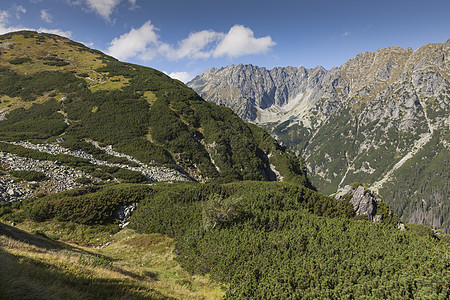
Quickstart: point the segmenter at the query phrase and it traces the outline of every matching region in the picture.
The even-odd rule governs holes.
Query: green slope
[[[420,298],[447,299],[450,295],[450,241],[448,236],[435,233],[424,225],[407,225],[407,230],[396,229],[386,214],[380,224],[352,218],[352,206],[347,200],[339,201],[295,184],[275,182],[254,182],[248,181],[224,184],[158,183],[151,185],[122,184],[70,191],[20,203],[2,217],[17,222],[18,226],[55,239],[67,239],[93,246],[109,240],[112,244],[96,252],[113,261],[109,273],[131,269],[133,274],[146,271],[134,280],[106,280],[100,289],[96,291],[98,298],[112,294],[127,295],[137,291],[143,295],[168,295],[162,287],[180,289],[180,282],[186,284],[190,292],[182,290],[171,295],[181,298],[191,295],[216,295],[206,284],[200,284],[170,261],[163,260],[161,256],[169,255],[163,247],[174,247],[175,260],[186,270],[195,275],[205,275],[222,285],[227,299],[257,298],[262,299],[310,299],[373,298],[402,299]],[[96,286],[101,282],[98,271],[86,265],[73,274],[76,278],[69,276],[58,284],[69,285],[71,293],[79,292],[86,281]],[[130,227],[140,233],[139,238],[129,229],[119,231],[114,215],[118,205],[138,201],[137,209],[130,220]],[[24,269],[38,268],[32,258],[20,261]],[[0,244],[9,253],[18,253],[11,243]],[[62,266],[74,265],[64,254]],[[14,292],[12,283],[8,283],[5,290]],[[94,276],[85,280],[85,272]],[[150,278],[159,278],[160,286]],[[56,264],[46,261],[43,267]],[[128,251],[129,255],[120,255],[121,251]],[[52,291],[46,285],[43,292]],[[91,262],[93,253],[87,253]],[[170,265],[177,270],[172,272]]]
[[[0,42],[3,46],[0,64],[0,108],[8,111],[0,125],[0,140],[13,141],[31,140],[36,142],[53,141],[62,134],[68,142],[62,146],[79,145],[86,139],[114,146],[116,150],[133,156],[144,163],[163,164],[181,170],[199,181],[276,180],[275,172],[279,172],[279,178],[309,185],[302,163],[293,153],[280,146],[264,131],[241,120],[229,109],[206,102],[185,85],[154,69],[120,62],[111,57],[64,38],[52,35],[29,32],[20,32],[0,36]]]

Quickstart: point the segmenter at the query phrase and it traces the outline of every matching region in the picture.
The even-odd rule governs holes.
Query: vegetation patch
[[[48,179],[45,175],[44,173],[36,171],[10,171],[9,173],[13,176],[21,180],[30,181],[43,181]]]
[[[148,185],[124,184],[100,187],[86,187],[25,202],[20,208],[28,217],[43,224],[52,224],[57,220],[66,226],[97,226],[118,230],[114,214],[120,205],[128,203],[139,203],[129,226],[142,234],[150,234],[152,241],[146,240],[143,235],[124,240],[116,249],[122,253],[132,247],[156,253],[164,253],[164,238],[159,233],[174,237],[176,259],[187,271],[200,275],[207,274],[211,278],[225,285],[227,298],[273,298],[275,294],[282,298],[340,298],[345,297],[420,298],[426,295],[444,299],[449,296],[448,284],[450,277],[449,242],[447,238],[422,230],[399,231],[392,223],[373,223],[366,220],[353,220],[353,206],[346,200],[340,201],[320,194],[303,186],[290,183],[239,182],[226,184],[164,183]],[[178,278],[175,283],[188,288],[196,284],[191,280]],[[380,213],[388,215],[392,213],[387,206],[379,204]],[[153,281],[163,280],[160,272],[148,274]],[[142,257],[127,254],[128,260],[141,261]],[[148,260],[143,267],[156,266]],[[44,231],[46,236],[52,236],[52,232]],[[87,262],[84,266],[91,266],[91,262]]]
[[[9,60],[9,63],[15,65],[19,65],[24,63],[28,63],[32,61],[33,60],[28,57],[19,57],[11,60]]]
[[[0,223],[0,257],[2,264],[0,271],[0,277],[2,284],[0,291],[0,298],[5,299],[142,299],[219,299],[224,295],[219,287],[203,277],[190,275],[180,267],[178,263],[173,260],[173,241],[167,238],[163,239],[153,235],[143,235],[137,234],[131,230],[124,230],[118,234],[108,235],[112,244],[105,248],[100,249],[52,240],[47,237],[53,235],[49,226],[46,230],[39,229],[44,235],[35,235],[28,232],[32,228],[39,225],[32,223],[28,223],[21,227],[26,231]],[[131,239],[138,239],[149,244],[145,249],[126,242]],[[188,289],[181,282],[188,282],[192,288]],[[97,231],[97,236],[101,236],[101,231]],[[155,247],[164,249],[153,251]]]

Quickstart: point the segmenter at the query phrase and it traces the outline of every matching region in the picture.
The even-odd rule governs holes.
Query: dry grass
[[[144,95],[144,97],[150,105],[151,106],[157,99],[156,95],[153,92],[149,91],[145,91],[143,97]]]
[[[56,71],[75,72],[75,74],[88,74],[89,76],[84,79],[92,91],[119,89],[129,84],[129,79],[122,76],[115,76],[109,77],[107,72],[101,73],[94,71],[101,67],[105,66],[99,54],[80,50],[72,45],[69,40],[61,37],[56,37],[52,42],[48,41],[40,43],[34,38],[25,38],[21,35],[15,35],[7,42],[13,42],[13,49],[2,49],[2,53],[0,63],[0,68],[8,68],[22,75],[30,75],[44,71]],[[45,64],[44,57],[56,57],[69,63],[67,66],[50,66]],[[16,65],[10,64],[9,61],[19,57],[28,57],[33,61]]]
[[[2,263],[0,270],[0,281],[2,285],[0,292],[0,299],[164,299],[168,298],[185,299],[221,299],[224,292],[205,277],[188,275],[173,258],[174,239],[158,234],[139,234],[129,229],[125,229],[109,237],[110,245],[100,249],[66,242],[66,243],[49,239],[45,235],[54,235],[47,223],[48,231],[34,230],[35,234],[0,223],[0,259]],[[26,223],[19,226],[29,229],[37,224]],[[103,243],[107,240],[103,237],[98,241]]]

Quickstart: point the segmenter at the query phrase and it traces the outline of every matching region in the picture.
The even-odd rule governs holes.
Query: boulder
[[[117,215],[120,223],[119,226],[121,229],[125,227],[129,224],[128,220],[129,220],[132,214],[136,209],[137,207],[137,203],[129,203],[131,204],[121,206],[117,212]]]
[[[361,185],[355,188],[347,184],[344,188],[338,190],[338,191],[335,195],[335,199],[341,200],[350,196],[349,200],[353,207],[355,216],[363,215],[367,216],[369,220],[378,221],[378,223],[381,219],[381,216],[374,220],[377,210],[377,205],[376,203],[381,201],[379,195],[367,189]]]

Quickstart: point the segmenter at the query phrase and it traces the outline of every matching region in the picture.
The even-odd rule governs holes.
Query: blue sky
[[[216,0],[35,0],[10,1],[0,0],[0,34],[23,29],[29,29],[60,34],[105,52],[121,60],[155,68],[185,81],[211,67],[219,68],[232,64],[252,64],[270,69],[277,66],[303,66],[310,68],[321,65],[328,69],[342,64],[360,52],[371,51],[390,46],[411,47],[415,49],[425,44],[443,42],[450,38],[450,0],[380,0],[376,1],[360,0],[318,0],[308,1],[278,0],[274,1]]]

